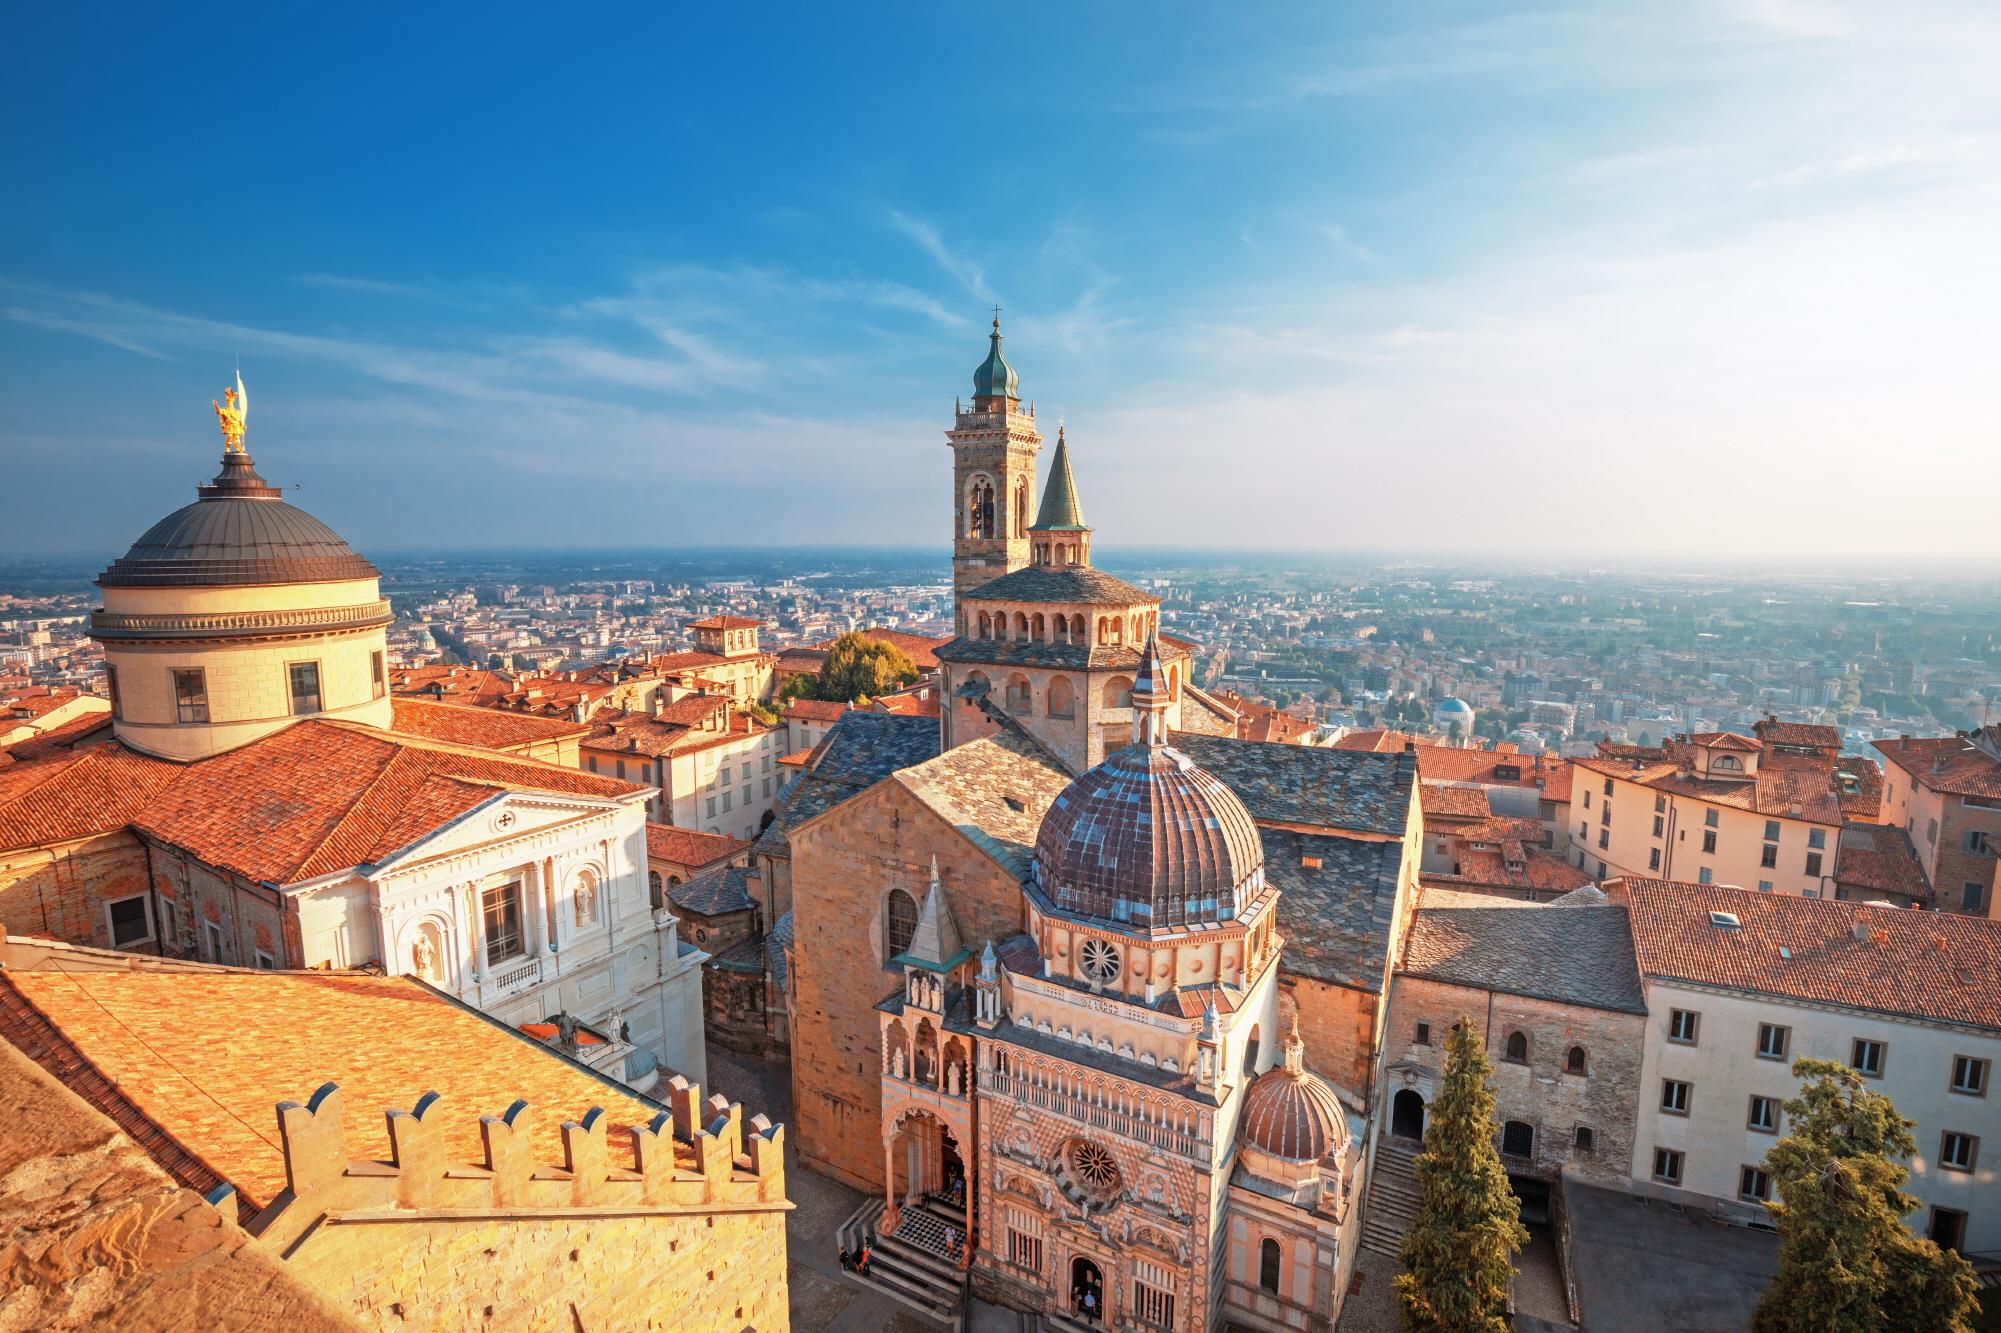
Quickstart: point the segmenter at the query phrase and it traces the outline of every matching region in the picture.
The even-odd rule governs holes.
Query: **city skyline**
[[[1977,9],[1746,5],[1661,17],[1465,10],[1423,26],[1394,13],[1269,18],[1256,30],[1195,10],[1138,35],[1090,14],[1003,38],[986,68],[942,15],[876,28],[805,17],[762,44],[710,28],[552,31],[532,58],[506,27],[450,35],[401,20],[394,41],[219,19],[197,34],[140,15],[81,77],[58,61],[20,67],[3,94],[12,169],[38,201],[0,224],[0,395],[24,488],[99,495],[85,518],[53,505],[18,513],[0,555],[116,553],[151,517],[151,496],[205,476],[215,441],[206,403],[242,364],[256,404],[247,441],[264,469],[370,550],[743,545],[751,527],[803,546],[925,547],[943,439],[997,303],[1027,398],[1070,424],[1085,511],[1125,545],[1472,559],[1517,553],[1529,525],[1540,561],[1603,565],[1609,524],[1624,562],[1709,565],[1725,540],[1746,566],[1958,560],[1987,569],[2001,550],[1974,484],[1984,456],[1982,373],[2000,350],[1986,315],[2001,279],[1984,240],[2001,214],[1990,136],[2001,122],[1987,79],[2001,27]],[[86,49],[89,20],[45,11],[17,50]],[[889,60],[910,77],[899,99],[864,74]],[[1504,531],[1471,503],[1505,494]],[[1502,467],[1511,491],[1472,483]]]

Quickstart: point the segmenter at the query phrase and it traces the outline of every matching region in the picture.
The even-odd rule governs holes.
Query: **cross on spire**
[[[1000,322],[1000,316],[1004,308],[997,304],[992,307],[993,320],[994,326],[997,330]]]

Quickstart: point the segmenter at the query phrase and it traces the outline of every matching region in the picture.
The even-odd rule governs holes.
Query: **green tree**
[[[1494,1096],[1489,1081],[1491,1070],[1483,1045],[1469,1020],[1462,1018],[1449,1033],[1442,1089],[1428,1108],[1429,1121],[1415,1166],[1422,1201],[1400,1251],[1404,1270],[1393,1280],[1405,1333],[1505,1333],[1510,1328],[1506,1306],[1513,1271],[1512,1256],[1529,1238],[1519,1219],[1520,1208],[1495,1148]]]
[[[879,696],[917,679],[919,672],[907,654],[893,644],[869,638],[856,630],[841,635],[831,647],[819,673],[816,692],[821,700],[848,702],[862,695]]]
[[[781,710],[786,702],[796,698],[817,699],[818,679],[816,675],[799,674],[788,676],[777,692],[774,703]]]
[[[1765,1162],[1781,1200],[1767,1205],[1776,1217],[1780,1238],[1780,1270],[1754,1311],[1754,1333],[1969,1333],[1978,1293],[1971,1267],[1962,1257],[1912,1233],[1902,1221],[1920,1202],[1902,1190],[1909,1171],[1901,1162],[1917,1151],[1911,1121],[1899,1116],[1889,1098],[1867,1089],[1856,1071],[1835,1062],[1802,1058],[1792,1068],[1804,1084],[1799,1095],[1783,1104],[1791,1132],[1768,1152]]]

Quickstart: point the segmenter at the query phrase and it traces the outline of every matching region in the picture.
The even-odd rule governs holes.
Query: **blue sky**
[[[0,49],[0,430],[12,489],[0,553],[115,552],[210,470],[218,443],[208,405],[241,357],[259,466],[361,547],[944,543],[950,409],[982,354],[987,306],[1000,303],[1024,394],[1069,423],[1082,499],[1104,546],[1272,547],[1612,562],[1665,555],[1840,563],[1955,557],[2001,562],[1996,370],[2001,364],[2001,11],[1992,5],[1743,2],[1660,6],[780,6],[256,8],[13,6]]]

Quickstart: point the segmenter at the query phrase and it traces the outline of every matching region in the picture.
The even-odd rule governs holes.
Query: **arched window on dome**
[[[885,962],[907,951],[914,936],[918,918],[918,908],[913,896],[901,889],[892,889],[888,895],[885,907]]]
[[[1260,1262],[1259,1285],[1263,1291],[1275,1295],[1280,1291],[1281,1249],[1277,1239],[1267,1237],[1262,1240],[1260,1247]]]
[[[1102,706],[1106,708],[1130,708],[1132,704],[1131,690],[1133,683],[1131,679],[1123,676],[1115,676],[1105,683],[1102,694]]]
[[[1051,680],[1046,693],[1046,713],[1053,718],[1073,718],[1075,713],[1075,690],[1066,676],[1056,676]]]
[[[1023,675],[1016,673],[1009,678],[1005,693],[1005,705],[1009,711],[1018,715],[1025,715],[1032,711],[1032,692],[1029,680]]]

